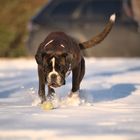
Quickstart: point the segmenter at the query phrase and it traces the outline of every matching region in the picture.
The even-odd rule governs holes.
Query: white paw
[[[72,95],[66,98],[61,100],[61,105],[62,107],[67,106],[79,106],[81,104],[81,100],[80,99],[79,94],[70,94]]]
[[[80,99],[79,95],[76,94],[72,95],[72,96],[67,98],[67,104],[69,105],[76,106],[80,105],[81,102]]]
[[[39,98],[35,98],[32,102],[32,106],[37,106],[41,103],[41,99],[38,97]]]

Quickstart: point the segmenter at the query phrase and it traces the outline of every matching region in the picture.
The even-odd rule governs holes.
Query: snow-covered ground
[[[18,59],[12,60],[0,59],[0,140],[49,140],[47,139],[56,140],[94,140],[140,140],[140,59],[105,58],[99,59],[91,58],[86,60],[86,74],[82,83],[80,93],[81,99],[86,102],[79,106],[68,106],[60,107],[57,109],[47,111],[43,110],[38,106],[32,106],[33,101],[35,101],[37,97],[38,82],[37,77],[37,66],[34,59]],[[69,93],[71,86],[71,75],[67,81],[67,85],[61,88],[57,89],[57,96],[63,98]]]

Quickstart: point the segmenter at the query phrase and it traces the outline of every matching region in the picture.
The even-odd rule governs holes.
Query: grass
[[[26,40],[28,33],[27,26],[32,16],[46,3],[47,3],[47,0],[0,0],[0,57],[14,57],[25,56],[27,55],[26,44]]]

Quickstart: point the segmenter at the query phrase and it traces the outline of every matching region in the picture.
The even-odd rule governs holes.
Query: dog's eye
[[[47,65],[50,67],[52,67],[52,61],[51,60],[47,62]]]

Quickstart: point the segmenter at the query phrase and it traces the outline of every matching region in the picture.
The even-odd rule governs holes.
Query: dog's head
[[[41,48],[37,53],[35,57],[38,64],[38,65],[42,66],[43,69],[45,73],[46,78],[48,85],[57,88],[55,87],[59,87],[65,84],[65,78],[71,69],[71,55],[67,52],[66,47],[63,43],[62,45],[61,43],[54,40],[51,40],[46,43],[42,43],[40,48]]]

